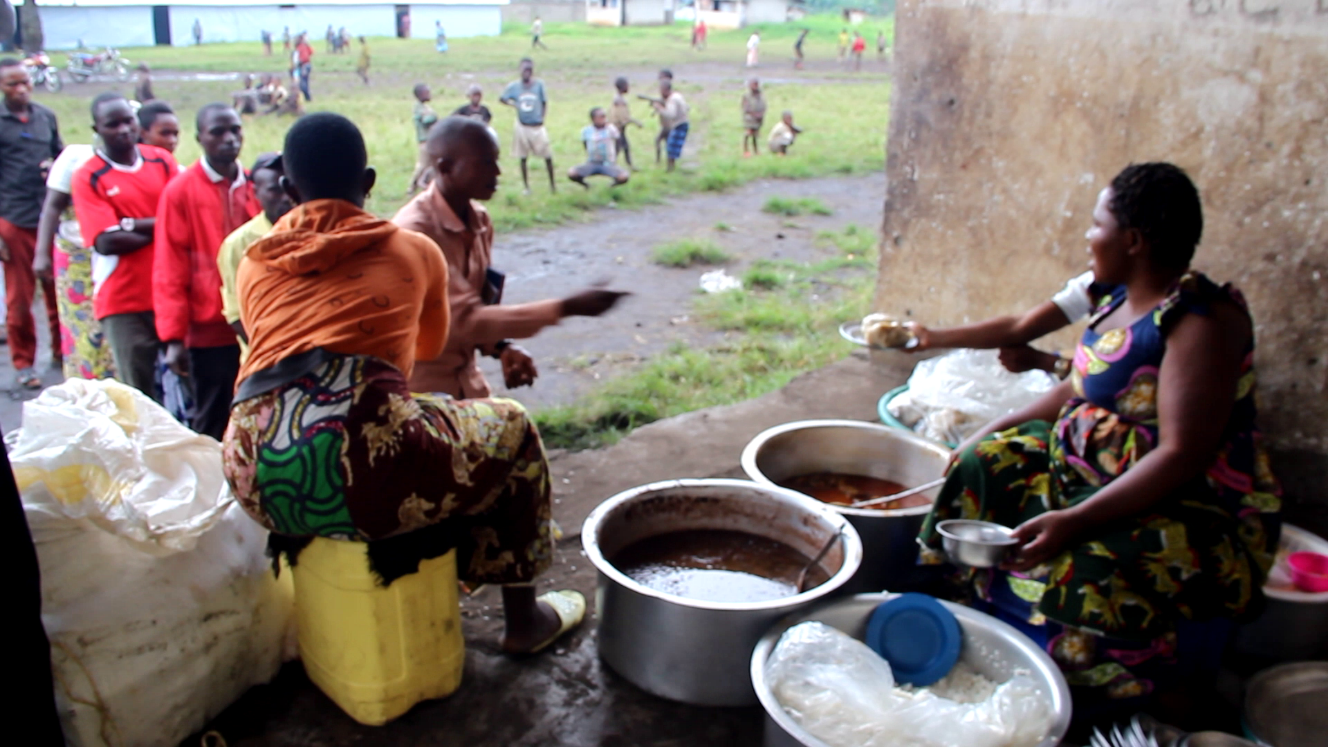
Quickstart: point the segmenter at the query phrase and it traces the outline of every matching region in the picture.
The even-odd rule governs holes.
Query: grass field
[[[550,196],[542,167],[531,170],[532,196],[522,196],[517,161],[504,155],[502,186],[490,206],[498,231],[576,220],[594,208],[614,203],[620,207],[648,204],[672,194],[722,190],[762,177],[801,178],[879,170],[883,164],[890,88],[882,66],[871,59],[858,74],[836,63],[837,17],[816,15],[802,23],[762,27],[763,64],[754,74],[772,79],[765,86],[772,125],[781,110],[791,109],[805,132],[788,158],[742,158],[739,102],[748,72],[742,66],[745,42],[750,30],[711,33],[707,51],[690,50],[688,26],[601,28],[578,24],[548,24],[545,38],[551,49],[534,53],[537,76],[545,80],[550,98],[548,125],[555,153],[558,194]],[[370,38],[372,86],[365,87],[354,73],[357,54],[329,55],[317,40],[310,111],[333,110],[351,117],[363,130],[380,181],[368,207],[389,216],[404,202],[415,155],[410,115],[412,85],[425,81],[434,88],[434,107],[441,115],[462,105],[464,89],[473,82],[483,85],[502,143],[510,144],[513,113],[496,101],[503,87],[516,77],[517,61],[531,52],[524,26],[495,37],[452,40],[450,53],[439,55],[428,41]],[[631,79],[634,93],[656,94],[655,76],[662,66],[675,69],[676,85],[691,105],[692,133],[679,171],[669,175],[655,165],[650,143],[658,127],[645,102],[633,100],[633,112],[646,126],[630,132],[637,166],[644,169],[627,185],[612,192],[599,182],[588,192],[565,180],[565,171],[583,157],[579,135],[591,106],[607,106],[613,96],[612,79],[621,74]],[[192,136],[192,117],[201,104],[228,98],[241,85],[233,73],[286,73],[281,53],[266,58],[257,42],[182,48],[157,47],[121,50],[132,62],[147,61],[153,68],[156,94],[177,106],[185,131],[178,159],[189,164],[200,155]],[[38,93],[38,99],[58,112],[67,143],[90,140],[88,102],[105,90],[131,91],[132,83],[67,83],[61,94]],[[290,118],[255,117],[246,123],[246,163],[263,151],[279,149]],[[794,72],[791,65],[793,39],[801,26],[813,29],[806,44],[807,70]],[[891,20],[864,27],[870,40],[881,27],[892,37]]]

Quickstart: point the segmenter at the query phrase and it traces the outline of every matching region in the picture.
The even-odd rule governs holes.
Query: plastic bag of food
[[[962,349],[918,362],[908,382],[908,390],[893,398],[887,407],[891,415],[924,437],[944,443],[957,444],[982,426],[996,418],[1029,405],[1056,385],[1055,378],[1043,371],[1031,371],[1019,374],[1011,373],[1000,364],[997,350]]]
[[[766,665],[767,679],[778,702],[803,729],[832,747],[883,747],[899,745],[922,747],[1030,747],[1040,742],[1050,725],[1050,710],[1035,681],[1022,674],[996,687],[988,698],[967,704],[940,697],[926,688],[914,690],[895,687],[889,664],[863,643],[819,621],[795,625],[782,636]]]
[[[72,379],[25,404],[23,427],[10,435],[11,460],[40,562],[44,623],[50,640],[57,699],[68,745],[173,747],[254,685],[272,679],[284,659],[293,657],[293,594],[288,573],[276,580],[265,556],[267,532],[240,509],[222,476],[220,443],[182,427],[162,408],[136,390],[115,382]]]

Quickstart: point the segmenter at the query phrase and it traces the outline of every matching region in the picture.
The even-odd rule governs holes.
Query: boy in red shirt
[[[160,343],[154,325],[153,298],[143,290],[151,286],[153,274],[155,216],[161,192],[178,172],[177,163],[167,150],[148,145],[138,145],[139,123],[127,100],[119,94],[105,93],[92,102],[93,127],[104,143],[91,159],[75,172],[71,191],[80,232],[88,246],[93,249],[94,315],[101,323],[115,362],[119,379],[156,399],[154,373]]]
[[[312,101],[309,80],[312,68],[311,61],[314,52],[307,40],[307,35],[301,34],[298,39],[295,50],[295,54],[297,65],[299,87],[304,96],[306,101]]]
[[[222,314],[221,279],[216,259],[223,239],[250,219],[261,210],[252,186],[238,160],[244,138],[240,115],[228,105],[216,103],[204,106],[197,114],[198,140],[205,155],[166,187],[158,204],[152,289],[157,331],[166,348],[166,362],[179,376],[191,376],[197,410],[192,426],[195,431],[221,439],[226,426],[241,353],[236,336]]]
[[[862,62],[862,58],[865,48],[865,40],[860,32],[855,31],[852,46],[852,54],[856,71],[860,71]]]

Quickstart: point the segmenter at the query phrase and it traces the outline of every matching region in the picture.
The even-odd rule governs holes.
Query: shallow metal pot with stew
[[[949,449],[905,431],[867,422],[844,420],[808,420],[787,423],[762,432],[747,445],[740,460],[745,473],[757,483],[776,486],[792,477],[823,472],[879,478],[914,487],[943,476],[950,457]],[[860,534],[865,552],[861,571],[850,586],[852,590],[902,590],[912,587],[908,580],[918,576],[916,538],[931,504],[893,510],[859,509],[830,505],[831,509],[846,517]],[[940,488],[922,494],[934,500]]]
[[[585,552],[598,571],[598,651],[605,662],[620,675],[647,692],[672,700],[701,705],[730,706],[750,705],[758,702],[749,676],[750,656],[756,643],[775,621],[806,607],[841,588],[860,567],[863,545],[852,526],[824,504],[794,491],[738,480],[708,479],[659,482],[628,490],[605,501],[588,516],[581,532]],[[680,597],[640,584],[622,572],[608,560],[633,543],[650,537],[689,530],[719,530],[745,532],[778,541],[812,559],[828,544],[829,549],[818,563],[830,580],[800,593],[768,602],[713,602]]]
[[[1005,683],[1018,671],[1026,673],[1035,681],[1047,702],[1052,715],[1048,733],[1036,747],[1057,747],[1068,730],[1072,715],[1072,705],[1068,685],[1058,667],[1042,648],[1011,626],[991,616],[950,602],[942,601],[943,605],[957,617],[963,636],[960,661],[994,682]],[[860,594],[853,597],[823,602],[811,609],[790,616],[770,629],[754,649],[750,663],[750,675],[766,715],[763,747],[828,747],[825,743],[804,730],[778,701],[766,676],[766,665],[781,637],[788,629],[802,622],[819,621],[860,640],[864,638],[869,617],[879,604],[896,596],[892,594]]]

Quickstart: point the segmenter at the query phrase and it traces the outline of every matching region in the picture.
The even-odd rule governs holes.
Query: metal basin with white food
[[[791,422],[768,429],[754,438],[745,448],[740,462],[748,477],[761,484],[776,486],[790,478],[820,472],[856,475],[893,481],[911,488],[943,476],[950,457],[949,449],[908,432],[872,423],[847,420],[808,420]],[[863,566],[851,588],[862,590],[902,589],[901,580],[916,573],[917,536],[931,505],[889,510],[869,508],[857,509],[829,504],[830,508],[848,519],[861,535],[864,552]],[[923,493],[934,501],[939,488]]]
[[[1007,682],[1018,670],[1028,673],[1048,700],[1052,716],[1048,734],[1036,747],[1056,747],[1069,729],[1072,713],[1070,692],[1062,674],[1050,657],[1032,641],[1009,625],[983,613],[942,600],[943,605],[957,617],[963,636],[960,661],[995,683]],[[802,622],[819,621],[860,640],[864,638],[869,616],[878,605],[898,595],[889,593],[863,594],[824,603],[804,612],[796,613],[779,622],[757,644],[750,661],[750,675],[754,689],[765,711],[764,747],[828,747],[824,743],[801,728],[776,699],[765,676],[766,664],[784,631]]]
[[[844,586],[858,569],[862,559],[862,543],[850,523],[823,504],[794,491],[741,480],[709,479],[667,481],[637,487],[609,498],[588,515],[582,530],[583,549],[597,569],[598,653],[613,670],[643,690],[668,699],[699,705],[737,706],[757,703],[748,672],[751,651],[762,635],[780,618],[805,608]],[[691,530],[718,530],[744,532],[775,540],[811,558],[830,547],[818,564],[830,579],[801,593],[769,601],[719,602],[680,597],[636,582],[608,560],[633,543],[655,536]]]

